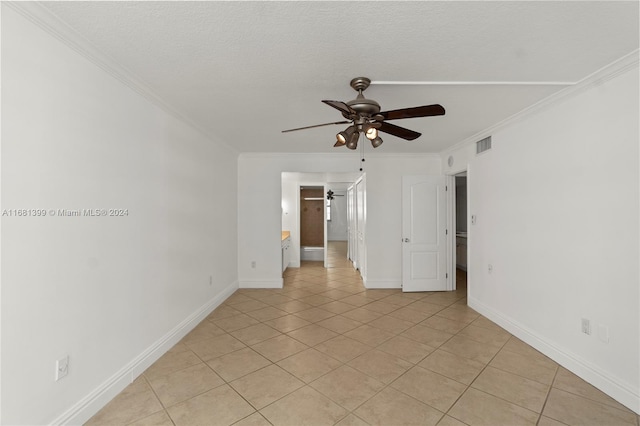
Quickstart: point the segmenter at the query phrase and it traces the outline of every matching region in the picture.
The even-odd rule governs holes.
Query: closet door
[[[357,257],[356,235],[357,231],[356,217],[355,196],[355,185],[351,185],[347,191],[347,227],[348,237],[347,235],[348,243],[348,258],[353,263],[354,268],[358,268],[356,263]]]
[[[366,189],[364,177],[356,182],[356,221],[357,231],[356,235],[357,257],[357,267],[360,272],[361,277],[365,280],[366,274],[366,236],[365,232],[366,226]]]

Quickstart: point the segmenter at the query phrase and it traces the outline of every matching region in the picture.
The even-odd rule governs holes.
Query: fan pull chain
[[[361,140],[362,138],[360,145],[361,163],[359,171],[360,169],[361,173],[364,169],[364,164],[365,160],[364,155],[364,146],[366,141],[364,135],[364,133],[361,133]]]

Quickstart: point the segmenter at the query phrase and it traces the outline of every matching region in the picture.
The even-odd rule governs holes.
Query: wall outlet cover
[[[67,375],[68,375],[69,369],[69,357],[68,355],[64,357],[56,361],[56,363],[55,381],[59,380]]]

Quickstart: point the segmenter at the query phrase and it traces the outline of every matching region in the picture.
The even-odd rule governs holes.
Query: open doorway
[[[348,241],[349,232],[347,210],[347,189],[353,183],[347,182],[332,182],[326,184],[326,207],[327,239],[327,257],[326,268],[340,268],[351,267],[348,255],[349,246]]]
[[[311,258],[315,260],[304,260],[305,263],[311,262],[323,267],[341,267],[338,262],[328,258],[329,254],[337,253],[341,257],[344,250],[340,250],[341,240],[343,246],[347,239],[344,229],[346,218],[346,196],[338,196],[346,193],[348,187],[361,177],[363,173],[323,173],[283,172],[281,176],[281,191],[282,218],[281,229],[284,242],[287,235],[287,245],[283,252],[288,255],[283,260],[283,271],[289,268],[301,268],[303,259]],[[327,195],[330,190],[334,193],[334,199],[328,204]],[[301,192],[308,189],[316,192],[306,194]],[[339,249],[333,250],[333,240],[339,243],[334,245]],[[308,224],[305,219],[312,219]],[[308,215],[305,217],[305,207]],[[343,258],[348,258],[345,252]]]
[[[467,230],[468,222],[467,218],[468,216],[467,175],[467,171],[454,175],[455,185],[455,189],[454,193],[455,197],[453,213],[455,224],[455,270],[453,275],[454,281],[454,289],[461,290],[466,290],[467,284],[468,234]]]
[[[325,229],[325,207],[324,186],[300,186],[300,207],[299,211],[300,231],[300,261],[324,261],[325,257],[324,253]]]

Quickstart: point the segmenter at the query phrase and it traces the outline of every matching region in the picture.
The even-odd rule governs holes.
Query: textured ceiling
[[[577,81],[638,48],[638,2],[590,1],[468,2],[141,2],[46,2],[42,4],[102,52],[150,88],[160,98],[207,131],[242,152],[334,152],[335,133],[347,126],[331,126],[284,134],[280,130],[342,120],[339,112],[319,102],[323,99],[348,101],[357,95],[348,85],[352,77],[366,76],[375,81]],[[424,133],[412,143],[382,133],[385,142],[377,152],[438,152],[493,125],[557,91],[563,86],[460,86],[372,85],[364,95],[378,101],[384,110],[438,103],[447,108],[446,116],[400,120],[392,123]]]

